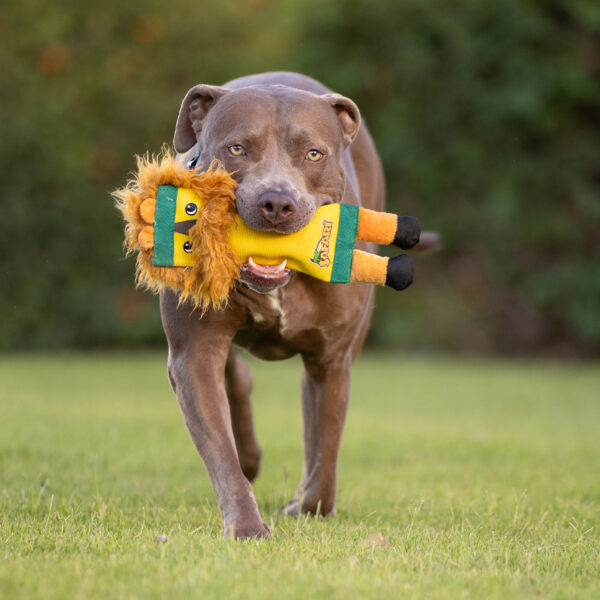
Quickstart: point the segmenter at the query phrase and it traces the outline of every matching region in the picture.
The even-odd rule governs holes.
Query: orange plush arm
[[[385,245],[395,245],[403,249],[410,249],[418,243],[421,230],[418,220],[413,217],[403,216],[398,216],[391,213],[381,212],[363,208],[359,209],[358,225],[356,239],[362,241],[373,242]]]
[[[404,249],[409,249],[418,243],[420,234],[420,226],[418,220],[412,217],[400,217],[395,214],[375,211],[360,207],[359,212],[356,239],[362,241],[388,245],[392,244]],[[360,250],[354,250],[351,273],[351,281],[386,285],[397,290],[402,290],[409,286],[413,280],[414,268],[411,259],[406,255],[402,255],[391,258],[368,253]]]

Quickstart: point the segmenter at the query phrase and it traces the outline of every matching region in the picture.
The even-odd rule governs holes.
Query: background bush
[[[595,0],[500,0],[493,2],[425,0],[356,0],[341,2],[252,0],[217,3],[202,0],[134,3],[24,0],[1,7],[0,159],[3,169],[0,229],[0,348],[158,344],[163,338],[155,299],[132,289],[133,260],[122,260],[122,226],[109,194],[134,166],[134,154],[158,150],[164,141],[170,141],[179,104],[188,87],[200,82],[220,84],[231,78],[257,71],[282,69],[303,71],[356,100],[376,141],[387,170],[389,209],[418,216],[425,227],[442,232],[445,252],[417,260],[417,283],[403,295],[380,289],[371,343],[477,352],[596,353],[600,348],[600,201],[599,197],[600,55],[600,4]]]

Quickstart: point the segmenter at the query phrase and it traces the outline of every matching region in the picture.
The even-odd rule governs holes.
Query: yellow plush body
[[[343,205],[333,204],[319,208],[314,218],[301,230],[287,234],[268,231],[261,231],[248,227],[237,213],[228,231],[230,247],[239,264],[246,263],[250,257],[257,263],[263,265],[279,265],[285,258],[287,267],[324,281],[336,281],[334,267],[338,241],[341,237],[340,245],[344,243],[343,236],[338,235],[345,222],[339,216],[350,208]],[[154,247],[153,265],[193,267],[197,260],[192,248],[191,237],[185,230],[190,231],[196,222],[185,209],[192,207],[194,217],[202,212],[205,199],[192,189],[171,187],[166,189],[160,187],[157,202],[173,202],[172,215],[165,219],[165,238],[174,237],[165,241],[169,247],[164,249],[164,256],[157,261],[157,255],[163,255],[163,248],[157,248],[157,205],[151,200],[146,210],[148,222],[153,221],[154,237],[152,241],[148,240],[146,244]],[[356,235],[356,226],[350,230],[345,250],[352,252]],[[348,278],[339,278],[341,282],[347,282]],[[358,214],[355,206],[353,213]]]

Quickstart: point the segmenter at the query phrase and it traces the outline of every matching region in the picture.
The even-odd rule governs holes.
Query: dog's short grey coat
[[[250,483],[258,474],[262,452],[255,438],[250,401],[252,379],[247,365],[234,351],[235,344],[265,360],[277,360],[300,354],[304,365],[301,383],[305,452],[304,473],[295,495],[283,509],[289,514],[314,513],[328,514],[335,511],[337,459],[349,400],[351,366],[367,335],[373,304],[373,287],[365,284],[328,284],[294,272],[285,285],[271,289],[267,282],[252,289],[242,283],[237,286],[226,309],[199,315],[188,305],[178,306],[176,294],[164,291],[160,299],[163,324],[169,344],[168,373],[194,444],[206,465],[223,515],[226,534],[240,538],[270,536],[269,528],[262,520]],[[307,76],[281,72],[246,77],[226,83],[223,87],[197,85],[185,96],[177,122],[174,143],[184,162],[200,151],[199,167],[206,167],[216,156],[238,181],[237,206],[242,217],[251,227],[288,232],[298,230],[309,221],[317,207],[330,202],[347,202],[381,211],[384,205],[384,179],[381,164],[371,138],[354,103]],[[317,161],[308,160],[307,153],[314,149],[323,156]]]

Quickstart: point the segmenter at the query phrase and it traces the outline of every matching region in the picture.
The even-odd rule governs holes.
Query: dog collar
[[[196,149],[195,153],[191,160],[186,165],[187,169],[191,170],[195,169],[196,166],[200,155],[199,146]]]

